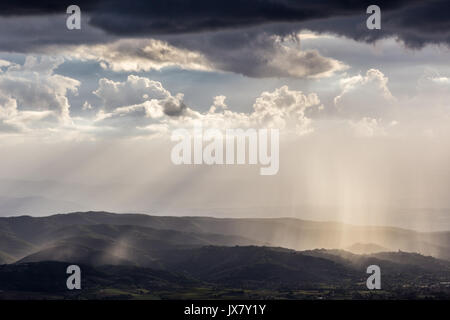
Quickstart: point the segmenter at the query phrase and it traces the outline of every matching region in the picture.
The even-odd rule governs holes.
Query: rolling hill
[[[316,222],[284,218],[276,219],[224,219],[189,217],[164,217],[133,214],[116,214],[104,212],[84,212],[36,218],[27,216],[0,218],[0,298],[121,298],[128,299],[243,298],[253,299],[280,298],[411,298],[450,297],[450,261],[446,260],[448,252],[448,232],[424,233],[394,228],[349,226],[331,222]],[[83,293],[68,292],[64,286],[66,275],[64,267],[70,264],[83,266]],[[373,264],[380,266],[383,276],[383,292],[375,295],[365,289],[366,267]],[[390,240],[388,248],[412,248],[411,252],[382,250],[387,244],[386,239]],[[356,254],[341,248],[346,242],[354,244],[348,248],[361,254]],[[371,242],[351,242],[363,238]],[[422,252],[436,253],[426,255]]]
[[[133,266],[127,261],[112,261],[114,265],[104,265],[95,260],[99,257],[98,252],[88,252],[84,257],[95,259],[76,260],[79,256],[59,256],[53,258],[71,261],[41,261],[35,256],[35,262],[31,262],[31,257],[14,264],[0,265],[0,299],[187,299],[278,299],[315,299],[319,298],[334,299],[404,299],[450,298],[450,269],[447,262],[410,253],[390,253],[387,261],[377,257],[355,255],[344,251],[315,250],[311,252],[298,252],[281,248],[248,246],[242,247],[227,247],[207,246],[199,248],[167,250],[160,258],[160,266],[153,268]],[[78,262],[82,270],[82,291],[68,291],[65,286],[67,265]],[[382,270],[382,290],[377,292],[368,291],[365,286],[367,265],[376,263]],[[416,265],[410,265],[411,258],[416,261]],[[68,248],[59,248],[63,252]]]
[[[169,217],[138,214],[116,214],[104,212],[86,212],[82,213],[61,214],[45,217],[31,217],[27,216],[0,218],[0,235],[8,234],[9,241],[16,241],[17,249],[11,250],[9,245],[4,245],[0,241],[0,250],[19,258],[33,252],[34,248],[30,247],[31,242],[34,246],[47,246],[69,234],[75,237],[79,234],[96,238],[120,239],[124,234],[132,234],[152,242],[149,232],[154,234],[152,247],[158,247],[158,241],[177,241],[175,232],[180,232],[185,236],[181,242],[189,245],[264,245],[282,247],[298,250],[306,250],[318,248],[337,249],[344,249],[356,243],[369,243],[395,251],[399,250],[419,253],[450,260],[450,232],[423,233],[404,229],[388,227],[357,226],[331,222],[317,222],[288,218],[256,219],[225,219],[198,217]],[[167,234],[157,234],[157,230],[166,230]],[[106,225],[103,227],[94,227],[97,225]],[[150,228],[148,232],[141,228]],[[118,229],[111,226],[124,227]]]

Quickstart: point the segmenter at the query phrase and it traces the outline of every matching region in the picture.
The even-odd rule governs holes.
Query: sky
[[[287,216],[316,220],[336,220],[351,223],[392,225],[423,230],[448,230],[450,226],[449,116],[450,112],[450,1],[373,1],[215,0],[116,1],[108,0],[67,2],[50,0],[36,1],[19,0],[0,3],[0,216],[21,214],[40,215],[77,210],[104,210],[158,214],[268,217]],[[275,176],[260,176],[258,166],[176,165],[171,162],[171,132],[178,128],[189,128],[199,123],[206,128],[275,128],[280,130],[280,170]],[[68,30],[66,8],[73,3],[81,8],[81,30]],[[368,30],[366,9],[373,3],[381,8],[381,30]]]

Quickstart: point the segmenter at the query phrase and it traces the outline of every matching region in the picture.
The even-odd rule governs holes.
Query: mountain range
[[[0,218],[0,298],[54,298],[63,297],[86,298],[211,298],[235,298],[243,295],[247,298],[375,298],[405,298],[450,297],[450,232],[425,233],[389,227],[352,226],[333,222],[317,222],[287,218],[261,219],[223,219],[203,217],[177,217],[134,214],[117,214],[105,212],[78,212],[44,217],[25,216]],[[66,273],[63,267],[70,264],[83,266],[83,293],[68,292],[65,286]],[[379,265],[383,272],[383,293],[371,293],[365,288],[366,267],[373,264]],[[54,274],[48,270],[62,270]],[[40,276],[47,280],[39,283]]]

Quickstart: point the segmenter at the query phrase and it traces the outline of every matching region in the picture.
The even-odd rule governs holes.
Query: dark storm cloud
[[[175,0],[154,1],[84,0],[73,1],[45,0],[39,1],[17,0],[0,2],[0,16],[63,14],[68,6],[74,3],[81,7],[83,13],[88,14],[90,24],[112,34],[119,36],[156,36],[217,30],[275,23],[294,22],[315,31],[332,32],[358,40],[370,42],[383,37],[396,36],[411,47],[420,47],[427,43],[450,43],[450,18],[449,20],[450,1],[446,0],[423,1],[417,0],[346,0],[338,1],[326,0],[322,1],[310,0],[297,1],[293,0]],[[375,3],[382,8],[382,30],[369,32],[365,27],[366,7]]]
[[[301,28],[307,28],[319,32],[330,32],[360,41],[369,42],[373,42],[379,39],[393,36],[404,42],[409,48],[420,48],[427,44],[450,44],[450,1],[446,0],[440,0],[436,1],[424,1],[403,7],[397,10],[384,10],[381,5],[382,19],[381,30],[374,30],[368,31],[365,24],[365,14],[345,17],[331,17],[327,19],[318,19],[305,22],[301,24]]]
[[[131,0],[126,1],[112,0],[74,1],[44,0],[40,1],[17,0],[0,2],[0,15],[7,16],[59,14],[63,14],[68,5],[75,3],[89,16],[89,23],[111,34],[122,36],[152,36],[209,31],[258,25],[289,22],[298,23],[315,31],[332,32],[356,39],[370,42],[383,37],[396,36],[412,47],[419,47],[427,43],[449,43],[450,20],[448,16],[450,11],[450,1],[446,0],[423,1],[417,0],[344,0],[338,1],[326,0],[322,1],[312,0],[184,0],[145,1]],[[382,8],[382,30],[370,32],[365,28],[366,8],[372,4],[376,4]]]
[[[65,12],[67,7],[75,3],[79,6],[86,10],[93,10],[98,5],[105,4],[111,1],[97,0],[79,0],[75,1],[47,0],[17,0],[13,1],[4,1],[0,2],[0,15],[7,16],[30,15],[55,14]]]
[[[97,6],[92,17],[91,23],[116,34],[168,34],[216,30],[226,28],[232,28],[278,22],[298,22],[327,17],[353,15],[365,10],[372,1],[350,0],[344,1],[286,0],[166,0],[164,1],[149,1],[145,3],[141,1],[108,1],[109,6]],[[387,10],[398,8],[412,1],[396,0],[387,1],[383,0],[378,3]]]
[[[162,1],[122,0],[80,0],[76,1],[44,0],[40,1],[26,0],[0,2],[0,15],[21,15],[62,13],[70,4],[75,4],[81,7],[83,11],[93,14],[93,21],[111,31],[115,30],[120,33],[135,32],[173,33],[204,30],[210,30],[214,28],[235,27],[273,22],[302,21],[317,18],[354,14],[363,10],[374,1],[366,0],[343,0],[339,1],[327,0],[318,1],[314,0],[205,0],[166,0]],[[398,8],[419,1],[409,0],[378,0],[377,4],[387,10]],[[129,23],[129,25],[122,24],[125,22]]]
[[[0,51],[17,52],[39,52],[41,48],[50,45],[92,44],[103,43],[116,39],[117,37],[88,24],[86,19],[82,19],[82,30],[68,30],[66,27],[66,15],[33,15],[31,16],[19,16],[4,18],[0,18]]]
[[[404,42],[408,47],[419,48],[428,43],[441,43],[450,44],[450,0],[421,1],[417,0],[364,1],[358,0],[336,1],[326,0],[322,1],[310,0],[305,1],[285,0],[164,0],[155,1],[119,0],[69,1],[48,0],[38,1],[17,0],[0,3],[0,51],[49,53],[55,50],[51,45],[57,45],[109,43],[123,37],[150,37],[163,40],[178,48],[199,52],[217,69],[246,75],[252,77],[288,77],[292,76],[303,77],[324,75],[342,69],[334,59],[321,56],[317,51],[302,52],[298,50],[289,51],[289,47],[279,43],[278,36],[287,36],[304,29],[320,32],[332,33],[369,43],[385,37],[396,37]],[[67,5],[78,4],[82,11],[82,30],[67,30],[65,23]],[[366,6],[376,3],[382,10],[382,30],[368,30],[366,26]],[[138,56],[142,49],[132,47],[137,52],[129,54]],[[290,66],[298,66],[295,70]]]
[[[122,34],[160,34],[201,31],[232,27],[239,27],[258,24],[278,22],[298,22],[321,18],[352,15],[360,13],[374,1],[362,0],[325,1],[307,0],[300,1],[292,0],[181,0],[147,1],[130,0],[126,1],[114,0],[97,0],[89,1],[85,0],[71,1],[45,0],[39,1],[17,0],[15,1],[7,1],[0,3],[0,14],[6,16],[15,15],[51,14],[64,12],[68,5],[75,3],[92,16],[91,23],[111,32]],[[380,0],[375,3],[387,11],[404,8],[424,2],[416,0]],[[429,6],[437,6],[435,10],[431,9],[427,11],[435,15],[443,15],[438,1],[428,1]],[[434,16],[430,16],[425,22],[432,22]]]

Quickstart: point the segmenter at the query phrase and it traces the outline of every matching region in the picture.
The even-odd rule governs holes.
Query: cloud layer
[[[288,86],[283,86],[271,92],[264,92],[256,99],[251,113],[243,113],[230,110],[225,103],[226,96],[216,96],[212,105],[208,112],[200,112],[183,104],[183,94],[179,93],[175,95],[164,89],[161,83],[143,77],[129,76],[125,82],[116,82],[103,78],[99,82],[99,88],[93,93],[101,98],[103,103],[95,121],[100,125],[109,125],[122,133],[123,127],[136,129],[136,134],[144,134],[154,132],[168,131],[180,127],[192,127],[199,124],[205,127],[216,128],[276,128],[294,132],[302,135],[312,131],[310,124],[311,120],[304,114],[307,108],[320,107],[320,101],[316,94],[305,95],[300,91],[289,90]]]
[[[304,1],[288,0],[284,1],[256,0],[241,1],[235,0],[218,0],[213,2],[204,0],[169,0],[157,2],[144,2],[137,0],[122,1],[116,0],[103,0],[85,1],[81,0],[76,3],[82,8],[82,12],[88,15],[90,24],[112,34],[123,36],[133,36],[140,35],[149,36],[223,30],[249,26],[279,23],[300,23],[316,31],[325,31],[340,34],[363,41],[372,41],[382,37],[393,36],[398,37],[411,46],[421,46],[426,43],[449,43],[450,39],[448,18],[447,14],[450,10],[450,3],[445,0],[428,1],[414,0],[410,1],[402,0],[381,0],[376,3],[382,10],[383,23],[381,32],[367,32],[365,25],[366,14],[365,10],[373,1],[318,1],[308,0]],[[0,14],[4,16],[63,14],[69,3],[46,0],[38,2],[22,0],[11,2],[3,2],[0,6]]]
[[[0,73],[0,131],[20,131],[27,130],[33,127],[45,127],[50,123],[71,124],[70,109],[70,105],[67,96],[69,92],[76,93],[80,82],[74,79],[53,73],[55,69],[64,61],[60,59],[44,58],[38,59],[32,56],[28,56],[23,65],[8,63],[2,63],[7,66],[4,71]]]
[[[397,97],[392,93],[388,77],[381,70],[373,68],[356,75],[343,74],[336,79],[337,92],[331,100],[323,102],[319,93],[292,89],[287,85],[281,85],[274,89],[260,92],[249,107],[249,112],[238,112],[233,105],[229,106],[226,95],[216,95],[207,111],[200,111],[199,106],[186,104],[183,92],[171,92],[159,81],[140,75],[129,75],[122,81],[103,77],[97,80],[96,88],[83,97],[79,112],[75,115],[71,110],[71,102],[83,83],[76,79],[59,74],[57,68],[65,61],[61,58],[28,56],[22,64],[0,60],[0,129],[3,134],[19,134],[31,136],[59,135],[59,137],[70,137],[96,139],[106,136],[123,137],[149,137],[158,134],[168,135],[174,128],[193,126],[197,124],[213,128],[277,128],[287,133],[294,133],[301,136],[314,132],[328,134],[336,132],[343,132],[364,136],[409,135],[444,135],[449,134],[446,123],[449,116],[450,82],[447,77],[439,74],[429,74],[418,80],[415,92],[408,96]]]

